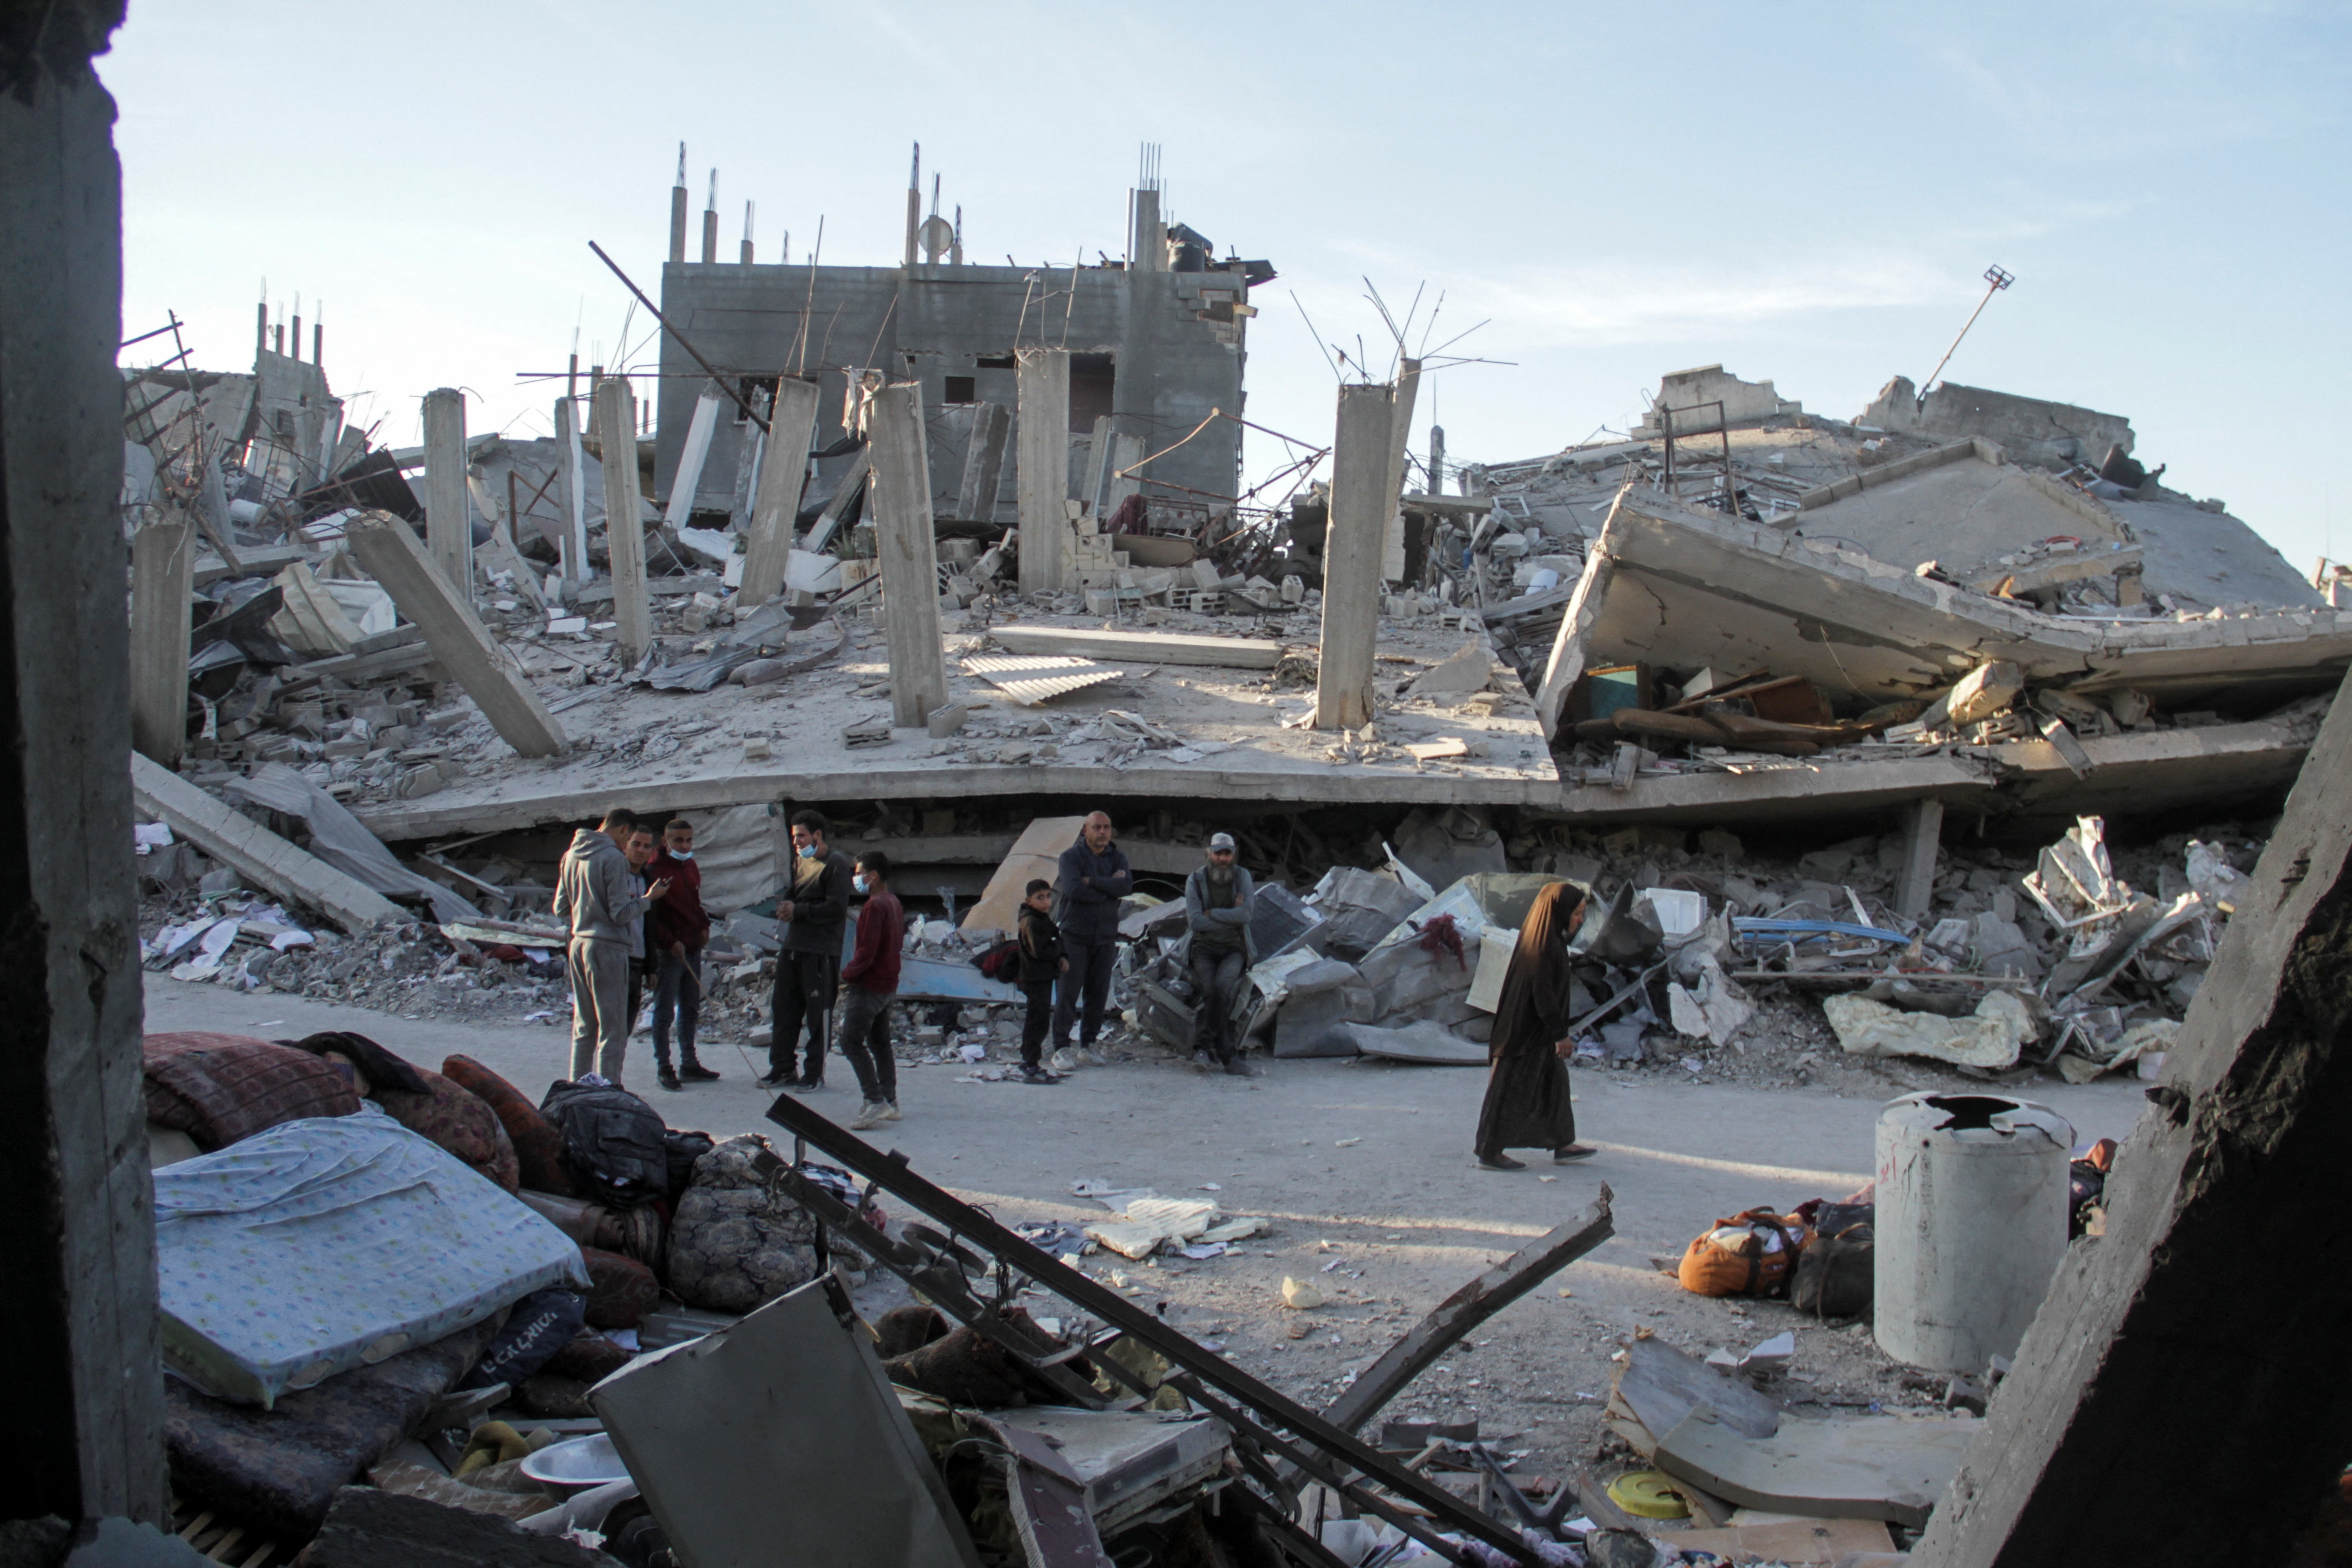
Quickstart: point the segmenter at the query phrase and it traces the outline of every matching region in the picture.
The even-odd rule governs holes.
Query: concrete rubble
[[[682,184],[660,295],[669,315],[655,422],[620,374],[571,380],[545,440],[467,433],[460,393],[428,396],[422,447],[387,451],[344,424],[321,362],[261,327],[253,372],[127,371],[125,521],[143,962],[172,978],[415,1015],[568,1023],[554,870],[572,827],[617,804],[692,821],[714,933],[702,995],[704,1048],[765,1046],[793,810],[823,807],[835,848],[886,851],[910,913],[898,1008],[899,1065],[982,1085],[1017,1081],[1020,995],[977,968],[1088,809],[1112,812],[1132,868],[1108,1033],[1074,1069],[1192,1054],[1209,1023],[1190,976],[1181,889],[1213,833],[1232,832],[1256,882],[1234,1037],[1270,1059],[1342,1058],[1372,1072],[1484,1065],[1505,971],[1537,893],[1565,879],[1588,889],[1566,1044],[1577,1068],[1690,1082],[1954,1089],[2158,1072],[2352,655],[2352,621],[2221,503],[2167,489],[2114,414],[1901,377],[1849,423],[1709,366],[1667,375],[1643,424],[1535,460],[1464,464],[1405,452],[1419,364],[1343,393],[1330,446],[1244,488],[1238,405],[1249,289],[1273,269],[1215,250],[1139,188],[1129,262],[1071,269],[1061,342],[1030,344],[1024,272],[963,264],[961,231],[911,202],[902,268],[772,269],[687,259]],[[1349,1420],[1305,1409],[1122,1300],[1124,1264],[1227,1258],[1276,1222],[1201,1199],[1078,1184],[1107,1217],[1013,1234],[787,1099],[770,1116],[835,1165],[669,1129],[662,1202],[622,1202],[547,1147],[546,1112],[463,1057],[433,1074],[347,1036],[150,1047],[151,1108],[187,1052],[241,1051],[336,1095],[404,1122],[572,1239],[560,1262],[590,1310],[524,1374],[473,1384],[552,1288],[439,1303],[337,1373],[400,1384],[400,1418],[323,1489],[268,1502],[278,1532],[352,1553],[421,1528],[398,1495],[466,1510],[481,1561],[706,1562],[785,1539],[831,1561],[1088,1563],[1189,1531],[1238,1558],[1304,1540],[1347,1563],[1412,1561],[1546,1562],[1663,1561],[1588,1471],[1538,1511],[1475,1436],[1370,1447]],[[1622,1419],[1685,1491],[1837,1517],[1844,1548],[1920,1527],[1969,1436],[1869,1416],[1778,1434],[1779,1406],[1746,1382],[1643,1413],[1638,1378]],[[267,1479],[212,1450],[260,1418],[196,1403],[173,1430],[183,1489],[222,1510],[260,1507]],[[776,1505],[775,1467],[878,1477],[903,1540]],[[1489,1312],[1608,1232],[1608,1189],[1593,1215],[1464,1289]],[[1391,1397],[1470,1324],[1442,1311],[1396,1345]],[[812,360],[805,329],[822,307],[877,345],[870,366]],[[850,1413],[846,1432],[741,1417],[740,1391]],[[172,1125],[191,1187],[232,1137]],[[1714,1547],[1809,1560],[1724,1513]],[[1719,1366],[1768,1384],[1790,1355],[1769,1342]],[[933,1303],[869,1313],[889,1275]],[[1638,1352],[1654,1382],[1719,1377]],[[702,335],[696,315],[797,320]],[[1324,1287],[1286,1279],[1286,1310],[1313,1312]],[[1862,1468],[1858,1495],[1793,1478]],[[1211,412],[1171,447],[1159,432],[1196,403]],[[722,1208],[730,1241],[681,1240]]]

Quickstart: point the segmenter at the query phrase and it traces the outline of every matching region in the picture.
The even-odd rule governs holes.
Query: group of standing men
[[[701,904],[691,825],[671,819],[657,847],[651,826],[616,806],[596,829],[581,829],[562,860],[554,909],[570,925],[567,962],[573,996],[572,1074],[621,1082],[628,1037],[650,979],[657,1081],[665,1090],[719,1078],[696,1057],[702,955],[711,923]],[[888,887],[889,858],[877,850],[852,858],[828,845],[826,818],[805,809],[790,818],[793,871],[775,907],[782,942],[772,992],[770,1069],[759,1084],[804,1093],[821,1089],[829,1036],[855,1071],[863,1100],[854,1130],[900,1119],[887,1009],[897,992],[906,926],[903,908]],[[1133,873],[1107,814],[1093,812],[1058,860],[1055,881],[1029,883],[1020,914],[1018,980],[1028,1005],[1023,1037],[1023,1075],[1029,1083],[1058,1082],[1044,1060],[1049,1033],[1056,1066],[1105,1061],[1097,1047],[1116,963],[1122,902],[1134,889]],[[1195,1064],[1240,1076],[1255,1076],[1242,1058],[1231,1022],[1234,996],[1252,959],[1248,926],[1253,884],[1228,834],[1216,834],[1184,889],[1198,1019]],[[848,961],[842,955],[852,896],[864,898]],[[680,1054],[673,1069],[668,1044],[674,1024]]]

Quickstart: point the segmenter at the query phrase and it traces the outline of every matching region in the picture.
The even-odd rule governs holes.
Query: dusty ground
[[[1799,1345],[1787,1395],[1819,1410],[1934,1405],[1929,1381],[1888,1362],[1861,1331],[1823,1327],[1780,1304],[1719,1302],[1686,1295],[1655,1268],[1713,1220],[1751,1206],[1844,1195],[1870,1178],[1877,1106],[1908,1089],[1969,1084],[1912,1064],[1843,1064],[1826,1037],[1822,1080],[1810,1088],[1770,1087],[1667,1068],[1576,1073],[1580,1133],[1602,1151],[1590,1164],[1507,1174],[1478,1171],[1466,1147],[1485,1081],[1477,1070],[1316,1061],[1273,1062],[1256,1080],[1202,1076],[1152,1050],[1045,1089],[958,1081],[970,1068],[936,1064],[902,1068],[903,1120],[877,1140],[908,1154],[916,1169],[1012,1222],[1095,1219],[1105,1212],[1069,1192],[1086,1177],[1186,1197],[1213,1183],[1228,1212],[1270,1218],[1272,1230],[1222,1259],[1133,1264],[1106,1253],[1086,1264],[1287,1393],[1318,1405],[1457,1285],[1613,1189],[1616,1237],[1491,1321],[1406,1393],[1389,1415],[1479,1419],[1484,1436],[1525,1453],[1518,1474],[1551,1478],[1595,1459],[1611,1441],[1598,1416],[1618,1345],[1643,1328],[1696,1354],[1795,1328]],[[477,1057],[534,1094],[566,1069],[568,1036],[561,1027],[401,1016],[149,976],[148,1028],[207,1028],[278,1037],[352,1026],[429,1067],[456,1051]],[[704,1051],[723,1082],[652,1099],[672,1124],[722,1134],[773,1131],[745,1056],[722,1045]],[[2080,1087],[2043,1079],[2019,1089],[2068,1117],[2080,1140],[2125,1134],[2145,1102],[2137,1081],[2115,1079]],[[815,1108],[844,1121],[856,1110],[852,1079],[837,1061]],[[1332,1300],[1305,1314],[1280,1304],[1283,1277],[1314,1278]]]

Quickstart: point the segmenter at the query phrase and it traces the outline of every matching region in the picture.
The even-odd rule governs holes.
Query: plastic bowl
[[[631,1479],[609,1435],[598,1433],[558,1443],[524,1458],[521,1466],[523,1475],[544,1485],[570,1489],[584,1489]]]

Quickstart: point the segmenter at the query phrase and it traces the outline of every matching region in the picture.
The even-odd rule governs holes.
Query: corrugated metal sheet
[[[983,656],[963,658],[964,670],[983,679],[1022,706],[1036,706],[1068,693],[1120,679],[1125,672],[1087,659],[1068,656],[1031,655],[1027,656]]]

